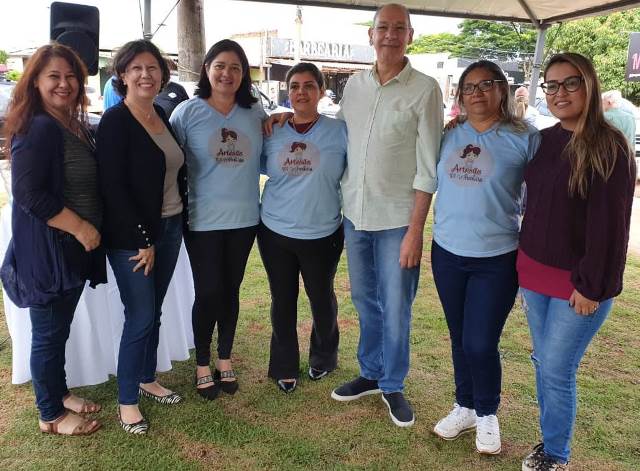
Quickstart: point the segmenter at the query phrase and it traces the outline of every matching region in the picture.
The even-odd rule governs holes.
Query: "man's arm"
[[[423,244],[423,235],[424,227],[431,203],[433,195],[419,190],[415,190],[414,203],[409,226],[401,244],[399,261],[401,268],[412,268],[419,265],[421,259]]]

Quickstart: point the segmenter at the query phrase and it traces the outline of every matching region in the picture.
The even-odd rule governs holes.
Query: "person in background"
[[[538,110],[535,107],[529,106],[529,92],[527,88],[523,86],[519,86],[514,93],[515,101],[515,116],[520,119],[523,120],[532,126],[536,127],[537,118],[540,114]]]
[[[633,111],[627,109],[622,106],[622,99],[621,92],[617,90],[613,90],[602,93],[602,108],[606,119],[616,128],[621,131],[627,140],[633,153],[635,153],[636,131],[636,117]]]
[[[323,75],[314,64],[300,62],[287,72],[286,80],[294,113],[285,127],[274,129],[271,137],[265,139],[262,150],[263,172],[268,176],[262,196],[261,223],[258,232],[258,244],[268,277],[271,294],[271,319],[273,328],[268,375],[276,380],[278,387],[287,394],[296,388],[299,371],[299,351],[297,329],[297,305],[300,274],[309,298],[313,320],[310,340],[308,376],[313,380],[319,380],[337,367],[339,333],[337,321],[338,306],[334,290],[334,279],[343,247],[344,234],[342,226],[340,181],[346,165],[347,136],[345,122],[321,116],[318,112],[318,103],[324,91]]]
[[[635,176],[635,164],[625,137],[607,121],[603,115],[599,82],[593,65],[586,57],[571,52],[552,56],[545,69],[542,86],[549,109],[561,122],[541,132],[541,146],[525,172],[529,203],[523,219],[517,263],[518,277],[532,340],[542,440],[524,460],[521,467],[525,471],[565,470],[570,457],[570,448],[577,411],[576,388],[577,371],[585,351],[611,311],[614,297],[621,292],[629,235]]]
[[[165,115],[169,118],[178,104],[189,99],[189,97],[183,86],[176,82],[172,81],[171,76],[169,81],[162,91],[155,98],[155,104],[163,108]],[[171,72],[177,71],[177,67],[174,61],[169,58],[165,58],[167,66]]]
[[[332,391],[332,398],[338,401],[349,401],[380,392],[394,424],[401,427],[411,426],[415,419],[412,408],[403,395],[404,381],[409,369],[409,339],[412,305],[417,291],[423,243],[423,230],[433,194],[436,188],[436,166],[443,124],[443,105],[440,87],[435,80],[413,69],[405,53],[413,35],[408,9],[399,4],[386,4],[377,9],[369,33],[370,44],[375,48],[377,59],[372,69],[351,76],[345,88],[338,117],[346,122],[348,133],[348,164],[341,183],[344,205],[344,225],[352,300],[359,314],[360,336],[358,351],[360,376]]]
[[[42,432],[63,435],[88,435],[101,428],[98,421],[85,418],[80,414],[100,412],[100,405],[74,395],[67,389],[65,369],[65,347],[76,307],[88,278],[92,287],[99,282],[107,282],[104,254],[99,248],[101,240],[102,208],[98,187],[95,147],[84,119],[86,100],[84,89],[87,72],[79,57],[68,47],[54,43],[39,48],[29,60],[21,79],[17,84],[10,102],[4,128],[10,146],[13,197],[12,220],[13,238],[1,271],[6,293],[17,293],[10,288],[17,288],[21,299],[11,298],[20,307],[29,307],[32,331],[30,362],[33,388],[39,413],[39,427]]]
[[[125,319],[118,356],[118,414],[121,427],[127,433],[146,434],[150,426],[139,409],[139,396],[147,397],[161,404],[176,404],[182,400],[181,396],[159,384],[156,378],[157,353],[163,301],[174,271],[182,241],[183,211],[186,207],[186,176],[185,157],[161,108],[153,103],[156,96],[169,80],[169,71],[159,49],[148,40],[136,40],[121,46],[113,61],[117,78],[114,85],[124,100],[104,113],[97,134],[100,185],[105,204],[104,240],[110,264],[114,273],[124,308]]]
[[[464,432],[476,430],[476,451],[494,455],[501,451],[501,438],[497,412],[500,402],[502,373],[498,346],[502,331],[515,300],[518,287],[516,265],[519,225],[519,201],[525,166],[533,157],[539,143],[539,132],[514,114],[507,80],[499,66],[483,59],[468,66],[460,77],[456,100],[464,111],[457,119],[457,125],[446,132],[441,146],[438,167],[438,189],[434,212],[433,238],[431,258],[434,280],[449,328],[455,381],[455,402],[453,410],[435,425],[434,432],[443,439],[452,440]]]
[[[195,97],[178,105],[171,117],[171,123],[186,152],[189,169],[189,230],[184,236],[194,278],[195,298],[192,315],[196,358],[196,386],[198,394],[208,400],[214,400],[221,390],[233,395],[238,389],[238,381],[232,366],[231,355],[239,312],[239,292],[249,254],[254,241],[259,221],[259,186],[260,158],[263,140],[261,127],[266,115],[257,99],[252,95],[249,62],[239,43],[226,39],[213,44],[204,58]],[[210,368],[212,335],[216,324],[218,329],[217,359],[213,376]]]
[[[114,72],[111,77],[106,80],[103,90],[103,111],[105,111],[112,107],[121,102],[123,98],[117,91],[114,87],[114,81],[117,81],[117,77]]]

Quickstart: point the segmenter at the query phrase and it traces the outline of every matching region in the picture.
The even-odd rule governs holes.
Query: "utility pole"
[[[177,21],[178,51],[178,58],[179,80],[184,81],[198,81],[200,70],[205,52],[204,18],[202,0],[183,0],[178,4]]]
[[[296,16],[295,20],[296,26],[296,33],[294,53],[294,62],[299,63],[301,59],[302,39],[302,26],[303,22],[302,15],[302,7],[298,5],[296,8]]]
[[[144,5],[144,9],[143,32],[143,38],[148,40],[152,40],[151,27],[151,0],[145,0]]]

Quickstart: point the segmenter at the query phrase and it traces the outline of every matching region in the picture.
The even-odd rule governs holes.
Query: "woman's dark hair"
[[[494,84],[502,91],[502,96],[499,108],[499,119],[501,123],[511,126],[515,131],[524,132],[527,128],[523,120],[517,117],[515,113],[515,108],[509,90],[508,81],[501,68],[493,62],[486,60],[479,60],[469,65],[462,73],[458,81],[458,87],[456,93],[456,99],[462,111],[464,108],[462,91],[466,78],[470,72],[477,69],[481,69],[490,73],[494,80],[500,80],[501,82]]]
[[[324,79],[323,75],[317,67],[317,66],[311,63],[300,62],[289,69],[286,75],[285,80],[288,88],[292,76],[298,73],[302,73],[309,72],[314,78],[318,85],[321,90],[324,88]]]
[[[252,104],[258,101],[253,95],[251,91],[251,84],[250,69],[247,57],[241,46],[236,42],[228,39],[224,39],[216,43],[209,49],[204,58],[200,73],[200,77],[195,91],[195,95],[206,100],[211,96],[212,90],[208,75],[208,70],[212,62],[220,53],[227,52],[234,52],[239,58],[242,70],[242,79],[240,85],[235,95],[235,100],[238,105],[243,108],[250,108]]]
[[[128,66],[134,59],[139,54],[147,52],[153,55],[158,62],[162,75],[162,80],[160,90],[164,88],[169,81],[170,77],[170,72],[165,60],[159,49],[150,41],[143,39],[129,42],[119,48],[113,60],[113,70],[116,78],[112,79],[112,85],[120,96],[125,97],[127,92],[127,87],[121,77],[125,73]]]
[[[3,130],[9,144],[14,135],[26,132],[34,115],[43,111],[43,105],[40,93],[35,84],[36,79],[53,58],[63,58],[70,66],[78,82],[78,92],[73,109],[71,110],[72,118],[77,119],[84,125],[85,119],[84,113],[87,105],[87,98],[85,94],[85,82],[87,75],[87,70],[83,62],[71,48],[54,42],[49,45],[42,46],[28,59],[24,73],[14,88],[5,119]]]

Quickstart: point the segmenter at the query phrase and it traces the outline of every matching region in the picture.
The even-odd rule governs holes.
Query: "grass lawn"
[[[416,424],[407,430],[394,427],[379,396],[370,396],[352,403],[338,403],[329,398],[333,387],[358,375],[355,353],[358,337],[357,315],[349,299],[349,286],[344,253],[336,283],[340,309],[341,344],[339,369],[320,382],[311,382],[301,373],[303,380],[293,395],[283,395],[266,376],[270,330],[268,285],[256,248],[249,261],[241,296],[241,312],[234,352],[235,366],[240,378],[240,391],[233,397],[225,395],[210,403],[201,399],[192,387],[194,360],[174,363],[174,370],[160,375],[161,382],[187,396],[183,404],[164,407],[143,399],[142,408],[152,427],[147,437],[127,436],[116,423],[116,381],[75,391],[103,404],[104,410],[96,416],[103,422],[103,429],[91,437],[67,438],[39,434],[31,384],[11,385],[11,342],[0,346],[0,469],[145,469],[198,470],[226,469],[419,470],[519,470],[521,459],[539,439],[533,368],[529,360],[530,344],[526,321],[519,306],[511,313],[501,344],[504,373],[503,395],[500,412],[503,446],[502,455],[487,458],[476,453],[473,433],[449,443],[439,439],[430,432],[435,422],[450,410],[453,400],[453,382],[447,329],[431,277],[429,251],[424,252],[420,290],[415,303],[411,344],[411,366],[406,392],[416,411]],[[579,377],[579,407],[571,470],[639,470],[640,462],[640,257],[630,257],[627,265],[625,289],[583,361]],[[299,329],[302,352],[307,351],[310,328],[309,308],[305,298],[299,302]],[[8,335],[0,314],[0,341]],[[301,364],[306,371],[305,353]]]

